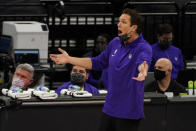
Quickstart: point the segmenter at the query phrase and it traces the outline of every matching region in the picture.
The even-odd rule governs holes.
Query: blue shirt
[[[176,46],[170,45],[168,49],[164,50],[161,49],[159,45],[159,42],[156,43],[152,45],[152,50],[153,54],[152,57],[152,61],[151,66],[149,71],[153,72],[154,70],[154,66],[156,62],[159,58],[167,58],[171,61],[173,66],[172,67],[172,73],[171,75],[172,79],[176,79],[178,75],[179,70],[183,70],[184,68],[184,66],[183,57],[180,49],[175,47]]]
[[[91,69],[89,72],[89,76],[87,82],[95,86],[97,86],[99,82],[100,79],[102,80],[103,85],[106,90],[107,88],[107,83],[108,77],[107,79],[108,75],[107,73],[108,73],[107,69],[103,69],[105,70],[102,70],[100,78],[99,78],[97,79],[93,78],[93,74]]]
[[[99,94],[99,91],[97,90],[98,89],[93,86],[87,83],[85,83],[84,87],[84,91],[88,91],[90,93],[95,94]],[[63,89],[68,89],[69,85],[73,84],[69,81],[70,82],[67,82],[60,86],[58,88],[56,91],[56,92],[59,96],[61,91]]]
[[[103,69],[108,67],[108,93],[106,97],[106,101],[103,108],[103,112],[111,116],[119,118],[132,119],[137,119],[144,118],[143,106],[144,96],[144,81],[140,82],[132,79],[132,77],[137,77],[139,72],[137,67],[145,61],[150,65],[152,55],[152,51],[151,47],[143,38],[142,33],[136,40],[130,43],[126,43],[126,45],[122,45],[119,37],[115,37],[109,44],[106,48],[104,52],[102,52],[98,57],[91,58],[92,62],[92,69]]]
[[[107,89],[107,84],[108,80],[107,76],[108,78],[108,73],[107,69],[104,69],[103,71],[102,69],[101,76],[100,75],[102,82],[105,89]],[[99,82],[100,78],[97,79],[93,78],[93,74],[91,69],[89,72],[89,76],[87,82],[95,86],[97,86]],[[92,55],[89,57],[92,58]]]
[[[102,76],[101,77],[104,88],[107,89],[108,87],[108,70],[106,69],[105,68],[102,72]]]

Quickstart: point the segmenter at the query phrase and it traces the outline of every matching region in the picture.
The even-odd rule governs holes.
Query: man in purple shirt
[[[92,69],[101,70],[108,68],[108,93],[106,97],[106,101],[103,108],[103,114],[99,130],[102,131],[108,131],[112,130],[119,131],[137,131],[140,121],[140,119],[144,118],[143,106],[144,96],[144,81],[147,74],[148,68],[150,64],[152,56],[152,51],[151,47],[143,38],[141,31],[141,16],[134,10],[129,9],[125,9],[122,13],[119,19],[118,28],[118,37],[116,37],[111,41],[103,52],[99,56],[91,58],[78,58],[69,56],[65,50],[59,49],[62,54],[50,54],[51,59],[58,64],[69,63],[82,66],[88,69]]]
[[[62,89],[68,89],[73,85],[78,85],[76,86],[72,86],[74,87],[78,87],[77,91],[78,90],[82,90],[87,91],[90,93],[95,94],[99,94],[99,91],[93,86],[87,83],[86,82],[87,78],[88,80],[88,70],[87,70],[84,68],[79,66],[75,66],[75,64],[72,68],[72,70],[70,74],[71,76],[71,81],[67,82],[60,86],[58,88],[56,91],[57,94],[59,95]]]
[[[173,79],[177,79],[178,74],[179,70],[183,70],[184,68],[184,66],[183,57],[180,49],[170,44],[172,44],[173,35],[172,30],[173,30],[171,25],[167,24],[160,24],[157,32],[158,34],[157,36],[158,42],[152,45],[152,51],[153,53],[152,58],[152,62],[149,71],[153,72],[154,70],[154,66],[156,62],[159,58],[167,58],[172,62],[172,66],[173,65],[171,78]]]

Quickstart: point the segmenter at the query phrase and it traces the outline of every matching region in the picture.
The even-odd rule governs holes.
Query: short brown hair
[[[141,15],[135,10],[133,9],[125,8],[122,13],[123,14],[128,14],[130,17],[130,21],[132,25],[137,25],[138,26],[137,31],[137,32],[139,35],[142,31],[142,27],[143,19]]]

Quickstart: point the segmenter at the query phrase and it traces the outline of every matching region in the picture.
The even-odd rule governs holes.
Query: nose
[[[119,28],[121,24],[119,23],[121,22],[118,22],[117,27]]]

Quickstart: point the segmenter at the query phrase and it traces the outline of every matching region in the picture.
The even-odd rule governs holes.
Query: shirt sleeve
[[[102,70],[108,67],[109,61],[109,57],[111,50],[112,45],[112,41],[111,41],[106,48],[101,54],[96,57],[92,57],[91,59],[92,63],[92,69],[97,70]]]
[[[142,47],[142,49],[141,47],[139,51],[140,53],[137,60],[136,64],[139,66],[141,64],[145,61],[147,62],[149,69],[151,64],[152,58],[152,49],[150,45],[146,44],[147,45]]]

